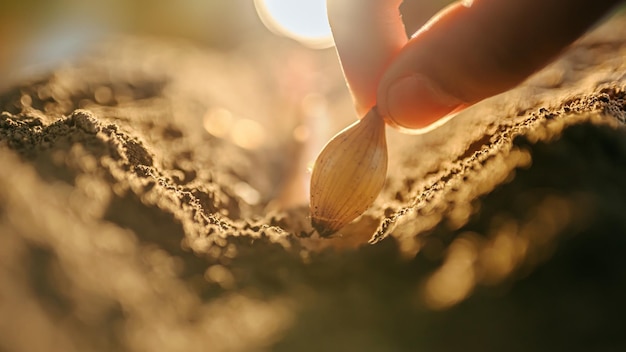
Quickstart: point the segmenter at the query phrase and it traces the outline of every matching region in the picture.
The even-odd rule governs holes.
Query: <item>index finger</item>
[[[376,104],[376,94],[378,85],[385,70],[389,64],[408,40],[400,13],[401,0],[327,0],[328,16],[336,46],[346,80],[350,88],[358,114],[363,115]]]

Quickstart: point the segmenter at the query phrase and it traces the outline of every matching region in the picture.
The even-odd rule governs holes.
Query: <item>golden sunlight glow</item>
[[[328,23],[326,12],[326,0],[254,0],[255,7],[260,18],[267,28],[276,34],[292,38],[305,45],[315,49],[321,49],[331,47],[333,43],[330,27]]]

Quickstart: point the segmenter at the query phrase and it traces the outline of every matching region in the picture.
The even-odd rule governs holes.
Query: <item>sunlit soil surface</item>
[[[622,318],[626,315],[626,177],[626,80],[625,19],[617,18],[581,41],[561,59],[514,90],[480,103],[428,135],[407,136],[388,129],[390,164],[386,185],[371,210],[327,240],[312,230],[307,207],[308,167],[327,139],[355,118],[333,51],[311,52],[279,42],[247,47],[227,55],[184,44],[123,37],[103,44],[93,54],[40,78],[20,84],[0,96],[0,334],[0,351],[209,351],[452,350],[487,351],[620,350],[626,347]]]

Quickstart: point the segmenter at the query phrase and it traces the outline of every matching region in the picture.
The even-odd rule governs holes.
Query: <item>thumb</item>
[[[427,127],[446,115],[515,86],[537,70],[546,65],[596,21],[620,1],[612,0],[587,1],[583,0],[547,1],[543,0],[513,0],[505,1],[475,0],[472,4],[456,3],[444,10],[416,33],[394,58],[384,73],[377,90],[377,101],[379,112],[389,121],[405,128],[416,129]]]

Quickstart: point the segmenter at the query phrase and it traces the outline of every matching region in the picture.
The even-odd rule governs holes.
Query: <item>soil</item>
[[[389,129],[390,166],[386,186],[371,209],[330,239],[320,238],[310,226],[306,201],[307,166],[325,141],[352,118],[350,103],[333,52],[309,53],[284,44],[223,53],[185,43],[143,38],[116,38],[99,45],[92,53],[44,76],[19,83],[0,97],[0,351],[457,351],[617,351],[626,349],[626,216],[626,18],[618,15],[576,43],[563,57],[515,89],[480,103],[428,134],[410,137]],[[313,78],[301,73],[302,68],[317,72]]]

